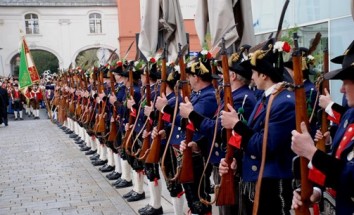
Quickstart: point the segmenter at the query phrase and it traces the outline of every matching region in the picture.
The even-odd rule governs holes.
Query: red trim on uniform
[[[319,205],[320,204],[317,203],[313,204],[313,214],[316,215],[320,215],[320,210]]]
[[[177,198],[181,198],[185,192],[186,191],[181,191],[181,192],[177,194]]]
[[[169,123],[170,121],[171,123],[171,115],[167,113],[163,113],[162,120]]]
[[[241,148],[242,136],[233,131],[228,143],[229,144],[234,147],[238,149],[240,149]]]
[[[340,122],[341,116],[341,114],[337,112],[332,109],[334,115],[333,117],[329,115],[328,115],[327,119],[337,124],[341,123]]]
[[[154,179],[154,185],[155,187],[158,186],[158,178],[156,176]]]
[[[194,125],[190,120],[186,127],[186,129],[193,131],[195,131],[195,129]]]
[[[130,112],[130,116],[132,116],[136,118],[136,110],[132,108]]]
[[[334,198],[336,198],[336,190],[335,190],[332,188],[327,188],[326,190],[328,194],[332,196]]]
[[[314,167],[311,169],[309,169],[308,177],[309,179],[310,180],[319,185],[324,186],[325,181],[326,177],[326,175],[324,174],[319,170]]]
[[[354,136],[354,124],[350,124],[347,128],[346,131],[343,136],[338,148],[337,149],[335,156],[338,159],[340,159],[342,153],[348,144],[352,139]]]

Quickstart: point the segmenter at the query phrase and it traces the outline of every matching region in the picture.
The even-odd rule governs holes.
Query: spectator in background
[[[4,123],[6,127],[7,126],[8,126],[7,109],[7,108],[9,104],[9,100],[8,93],[6,89],[2,87],[3,85],[4,84],[0,83],[0,124]]]

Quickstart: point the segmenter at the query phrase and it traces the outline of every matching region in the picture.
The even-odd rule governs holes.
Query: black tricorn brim
[[[330,72],[325,74],[324,77],[325,79],[340,80],[354,80],[354,67],[352,66],[348,66],[350,67],[334,70]]]
[[[288,68],[293,69],[293,62],[294,61],[290,60],[285,62],[284,61],[283,66]]]
[[[341,55],[336,57],[332,59],[331,58],[331,62],[337,64],[342,64],[343,60],[345,56],[346,55]]]

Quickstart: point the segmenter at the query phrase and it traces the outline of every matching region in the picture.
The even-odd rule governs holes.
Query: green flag
[[[19,76],[19,83],[20,89],[25,88],[23,87],[31,86],[32,84],[31,78],[28,69],[26,55],[24,47],[24,43],[22,41],[20,56]]]

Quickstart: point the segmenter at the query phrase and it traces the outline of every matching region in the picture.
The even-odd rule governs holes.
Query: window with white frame
[[[102,18],[101,14],[97,13],[91,13],[89,16],[89,23],[90,33],[94,34],[97,33],[102,33]]]
[[[37,14],[29,13],[25,15],[25,20],[26,34],[39,34],[39,21],[38,16]]]

